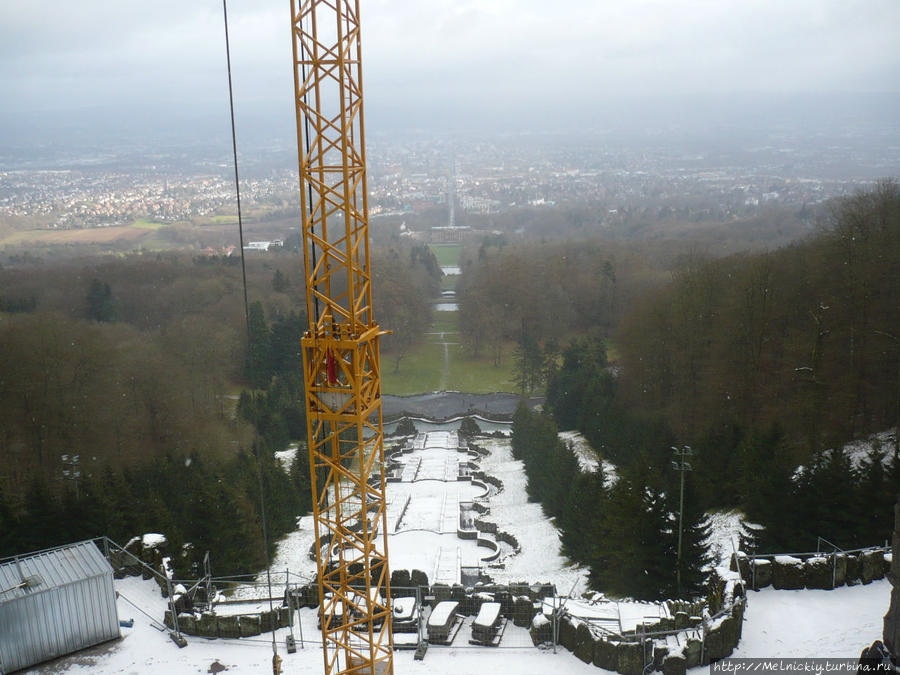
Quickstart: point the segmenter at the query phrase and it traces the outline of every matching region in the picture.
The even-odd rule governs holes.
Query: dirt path
[[[439,337],[444,349],[444,355],[443,366],[439,389],[444,392],[447,388],[449,377],[449,344],[445,338],[445,332],[441,332]]]

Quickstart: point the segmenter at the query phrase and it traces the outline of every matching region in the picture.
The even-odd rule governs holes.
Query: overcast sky
[[[379,119],[394,118],[426,128],[429,121],[523,114],[534,120],[551,111],[615,110],[621,102],[738,95],[768,99],[786,95],[900,91],[900,0],[470,0],[361,0],[366,105]],[[161,125],[171,116],[228,112],[221,2],[213,0],[82,0],[49,5],[31,0],[4,0],[0,5],[0,87],[4,119],[17,121],[65,115],[82,107],[115,111],[131,105],[149,111]],[[291,116],[292,81],[289,6],[288,0],[228,0],[237,107],[282,123]]]

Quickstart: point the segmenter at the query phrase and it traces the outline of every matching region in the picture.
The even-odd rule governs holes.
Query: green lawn
[[[236,215],[215,215],[210,218],[210,222],[217,224],[238,224],[238,219]]]
[[[442,389],[475,393],[488,393],[500,391],[515,392],[512,357],[513,343],[505,346],[501,366],[495,366],[489,353],[473,358],[465,352],[457,332],[457,314],[453,312],[435,312],[433,324],[424,340],[414,347],[401,361],[399,371],[394,372],[395,361],[391,354],[384,354],[382,368],[383,390],[384,394],[405,395],[437,391]]]
[[[432,325],[428,332],[430,333],[441,332],[454,332],[458,330],[457,312],[436,312],[433,313],[433,317]]]
[[[460,261],[460,257],[462,250],[462,245],[458,244],[430,244],[430,248],[435,255],[440,266],[458,266]]]
[[[443,346],[429,341],[422,341],[402,358],[399,371],[394,372],[395,358],[391,353],[382,354],[382,389],[385,394],[404,395],[434,391],[439,388],[443,367],[444,355]]]
[[[451,367],[447,386],[448,390],[473,393],[516,392],[512,354],[513,346],[511,342],[504,350],[501,366],[494,366],[491,356],[481,355],[476,358],[466,355],[461,346],[456,347],[457,352],[454,357],[451,347]]]
[[[459,276],[457,275],[446,275],[441,278],[441,291],[452,290],[456,291],[456,286]]]

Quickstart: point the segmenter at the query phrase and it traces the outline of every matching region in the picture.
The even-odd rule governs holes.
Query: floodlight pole
[[[680,471],[680,487],[679,518],[677,550],[676,584],[677,596],[681,596],[682,541],[683,519],[684,485],[684,472],[692,470],[691,464],[684,459],[692,455],[692,449],[688,446],[684,446],[680,450],[673,446],[672,448],[675,458],[672,463],[674,469]]]

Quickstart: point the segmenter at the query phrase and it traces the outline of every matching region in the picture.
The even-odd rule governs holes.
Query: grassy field
[[[238,224],[238,219],[236,215],[214,215],[209,219],[212,223],[219,224]]]
[[[153,221],[146,219],[136,219],[131,225],[131,227],[139,229],[157,230],[168,226],[167,224]]]
[[[455,290],[459,275],[446,275],[441,278],[441,291],[450,290]]]
[[[458,266],[462,249],[461,244],[431,244],[430,247],[437,259],[440,266]]]
[[[3,239],[0,245],[25,245],[37,243],[44,244],[107,244],[120,241],[133,242],[148,234],[148,230],[129,226],[106,227],[64,230],[22,230],[13,232]]]
[[[491,356],[483,354],[476,358],[472,357],[465,352],[459,338],[455,312],[436,312],[434,322],[425,339],[407,354],[401,361],[399,370],[394,372],[394,358],[389,354],[383,355],[383,390],[385,394],[405,395],[443,390],[477,393],[488,393],[502,391],[515,392],[512,358],[513,344],[505,345],[501,366],[494,366]]]

